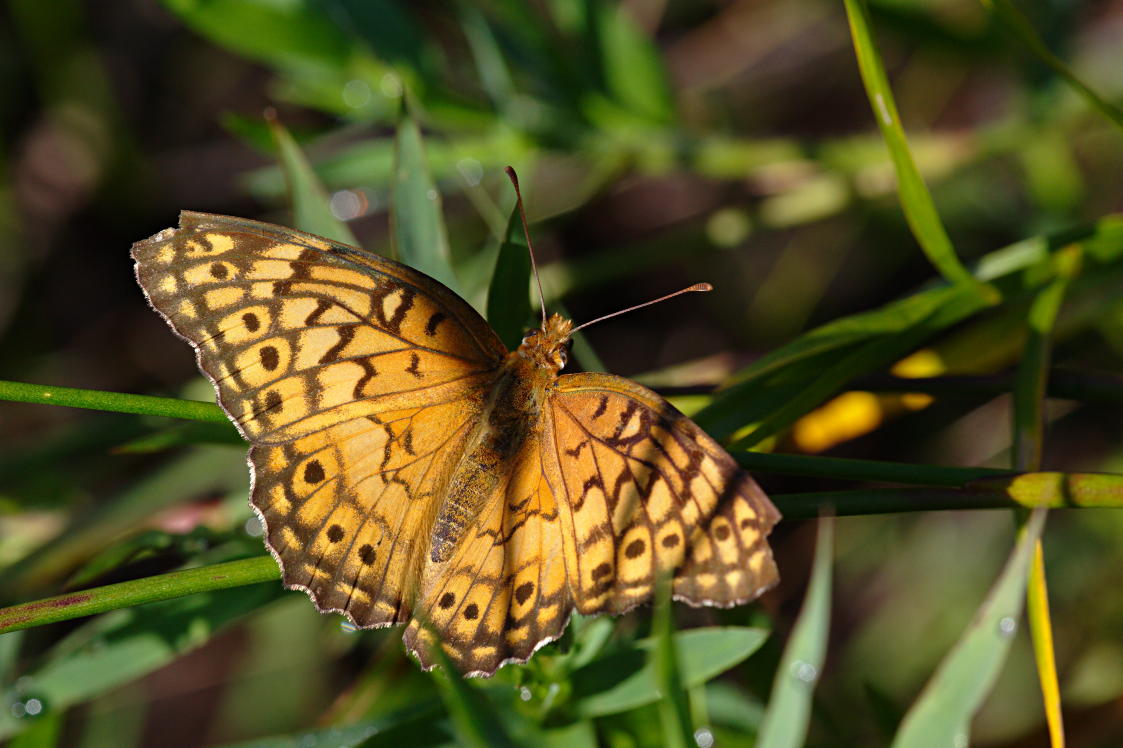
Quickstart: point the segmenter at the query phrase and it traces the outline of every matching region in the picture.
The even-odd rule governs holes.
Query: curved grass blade
[[[394,181],[391,216],[392,232],[397,259],[441,282],[455,292],[461,294],[459,284],[451,266],[448,239],[441,211],[440,197],[428,169],[420,129],[404,107],[398,125],[395,149]]]
[[[1016,6],[1008,0],[981,0],[982,4],[996,17],[1004,28],[1028,47],[1030,51],[1068,83],[1093,106],[1117,126],[1123,129],[1123,109],[1104,99],[1088,86],[1062,61],[1048,49],[1038,32]]]
[[[1027,595],[1027,615],[1030,625],[1030,631],[1043,699],[1043,704],[1052,748],[1063,748],[1065,740],[1060,691],[1057,675],[1042,544],[1040,537],[1035,544]]]
[[[327,193],[299,146],[272,111],[267,111],[266,117],[277,150],[279,162],[285,179],[296,228],[353,246],[358,246],[358,242],[348,226],[333,214]]]
[[[1022,609],[1025,586],[1034,549],[1044,524],[1045,510],[1033,510],[1028,522],[1020,529],[1018,541],[1005,566],[971,624],[944,659],[904,718],[892,744],[893,748],[932,748],[966,744],[971,719],[989,692],[1009,651]]]
[[[937,212],[930,193],[920,174],[912,157],[883,64],[870,27],[868,9],[864,0],[844,0],[860,73],[878,124],[886,144],[897,175],[900,202],[912,232],[934,266],[950,283],[977,289],[983,288],[960,262]]]
[[[358,748],[384,744],[387,739],[396,736],[399,741],[396,745],[410,744],[417,745],[424,744],[421,739],[427,729],[442,718],[439,700],[433,699],[423,703],[414,705],[371,719],[362,720],[354,723],[288,735],[274,735],[266,738],[224,745],[220,748]],[[451,738],[444,729],[440,733],[446,741]]]
[[[653,42],[634,22],[626,5],[618,3],[592,3],[587,6],[592,16],[592,23],[598,37],[598,49],[603,80],[610,94],[631,112],[654,124],[665,124],[673,118],[671,91],[662,64],[660,52]]]
[[[822,516],[819,521],[815,556],[811,578],[802,608],[783,653],[756,743],[757,748],[796,748],[803,745],[809,725],[814,687],[820,675],[825,657],[830,624],[834,531],[834,519]]]
[[[662,694],[651,654],[656,646],[655,636],[631,643],[623,649],[604,655],[574,672],[572,681],[574,708],[577,714],[586,718],[598,717],[623,712],[656,702]],[[746,659],[762,645],[769,635],[768,630],[746,627],[708,627],[677,632],[673,635],[681,669],[681,684],[688,689],[702,685]]]
[[[514,350],[518,345],[531,315],[532,306],[530,295],[531,261],[517,205],[511,212],[499,250],[487,297],[487,319],[500,338],[509,349]]]

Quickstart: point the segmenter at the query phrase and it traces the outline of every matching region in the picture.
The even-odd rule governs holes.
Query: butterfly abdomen
[[[543,390],[547,381],[530,362],[512,354],[497,380],[475,432],[469,439],[469,446],[452,476],[444,500],[440,506],[432,531],[430,557],[435,564],[447,561],[479,515],[489,497],[494,497],[508,479],[513,459],[522,449],[531,431],[532,424],[538,423]]]

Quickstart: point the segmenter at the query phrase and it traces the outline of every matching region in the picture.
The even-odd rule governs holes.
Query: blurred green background
[[[601,363],[577,350],[577,364],[640,379],[693,414],[739,369],[820,324],[881,306],[936,283],[937,276],[908,228],[896,196],[896,179],[859,76],[843,4],[824,0],[568,0],[406,3],[389,0],[129,0],[113,3],[7,0],[0,20],[0,379],[209,400],[190,351],[146,305],[133,276],[129,245],[175,223],[181,208],[295,223],[263,111],[272,107],[317,169],[333,210],[368,250],[387,252],[396,122],[405,103],[422,129],[462,293],[481,309],[514,196],[501,167],[519,169],[547,298],[580,322],[703,280],[716,292],[679,299],[596,326],[586,337]],[[23,730],[24,745],[197,746],[256,740],[289,745],[440,744],[456,739],[435,681],[403,657],[398,631],[354,632],[315,612],[305,596],[265,583],[0,637],[0,740]],[[1123,135],[971,0],[876,0],[869,13],[916,161],[964,264],[1031,237],[1054,238],[1123,209]],[[142,417],[7,403],[0,406],[0,604],[260,553],[259,529],[249,515],[244,454],[221,430]],[[1011,548],[1014,525],[1007,511],[916,513],[839,518],[829,644],[811,715],[808,746],[887,745],[900,718],[975,611]],[[1016,298],[913,343],[925,348],[892,371],[901,376],[971,376],[932,397],[886,393],[867,380],[767,440],[766,449],[933,465],[1011,467],[1009,378],[1021,355],[1028,301]],[[1123,744],[1123,512],[1063,509],[1050,515],[1045,552],[1069,745]],[[635,663],[629,643],[651,630],[648,608],[617,621],[589,620],[524,666],[507,668],[478,690],[507,719],[559,744],[660,745],[656,706],[588,708],[575,662]],[[785,520],[772,536],[783,582],[756,605],[730,611],[675,610],[677,626],[761,626],[774,632],[755,656],[729,655],[733,670],[690,687],[697,745],[752,745],[784,643],[805,595],[815,541],[814,523]],[[1053,362],[1062,372],[1118,374],[1123,363],[1123,268],[1115,258],[1089,268],[1072,287],[1057,323]],[[1032,0],[1018,5],[1052,50],[1107,100],[1123,98],[1123,4]],[[1046,400],[1046,469],[1123,472],[1118,379],[1105,395]],[[995,689],[971,727],[973,745],[1049,745],[1029,640],[1020,630]],[[739,435],[792,394],[775,382],[754,417],[702,411],[714,436]],[[840,488],[838,480],[762,474],[763,488],[776,494]]]

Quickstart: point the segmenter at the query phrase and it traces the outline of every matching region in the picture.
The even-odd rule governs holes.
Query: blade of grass
[[[825,657],[830,624],[834,529],[834,518],[822,517],[819,521],[815,557],[810,581],[803,605],[779,664],[768,705],[756,741],[757,748],[796,748],[803,745],[809,725],[814,687],[820,675]]]
[[[1015,379],[1013,418],[1013,443],[1012,456],[1015,468],[1022,470],[1040,469],[1044,447],[1044,403],[1047,384],[1052,336],[1058,313],[1071,279],[1079,273],[1082,257],[1079,245],[1072,245],[1052,257],[1057,276],[1040,291],[1030,307],[1028,317],[1028,337]],[[1027,615],[1049,733],[1054,748],[1064,746],[1064,732],[1049,610],[1041,536],[1035,540],[1026,593]],[[1021,519],[1023,526],[1027,519],[1023,514]]]
[[[280,574],[276,563],[270,555],[169,573],[90,589],[0,609],[0,634],[144,604],[208,591],[241,586],[280,579]]]
[[[1032,512],[1030,519],[1019,531],[1018,541],[1005,566],[971,624],[944,659],[904,718],[892,744],[894,748],[933,748],[967,744],[970,721],[989,692],[1007,655],[1021,612],[1025,585],[1034,548],[1044,523],[1044,509]]]
[[[159,601],[146,606],[110,612],[80,627],[54,646],[43,663],[27,672],[10,687],[0,687],[0,703],[8,704],[33,697],[41,700],[45,712],[60,711],[148,674],[179,656],[209,641],[214,632],[285,594],[281,586],[274,582],[227,590],[217,589],[180,599]],[[0,712],[0,740],[21,729],[24,724],[8,710],[3,708]]]
[[[820,477],[853,480],[956,487],[973,480],[1009,476],[1011,471],[988,468],[964,468],[922,465],[842,458],[756,452],[736,452],[733,456],[743,468],[751,471],[811,477]]]
[[[447,233],[441,212],[440,196],[428,170],[420,128],[404,107],[398,125],[395,147],[395,157],[391,223],[395,250],[400,261],[430,276],[457,293],[462,293],[451,266]]]
[[[5,381],[0,381],[0,400],[54,405],[95,410],[157,416],[224,424],[230,423],[224,412],[215,403],[152,396],[110,392]]]
[[[766,417],[748,434],[732,443],[731,450],[748,448],[779,432],[838,390],[849,381],[860,374],[886,366],[900,358],[937,332],[979,311],[989,303],[972,291],[959,289],[928,317],[895,335],[876,338],[857,347],[806,384],[796,396],[785,402]]]
[[[509,349],[514,350],[518,345],[531,314],[532,306],[530,295],[531,261],[517,206],[511,212],[503,239],[501,243],[487,297],[487,319],[500,338]]]
[[[681,673],[680,660],[675,641],[671,599],[671,580],[666,576],[661,576],[657,581],[654,616],[654,635],[655,645],[651,658],[661,694],[658,705],[662,723],[664,745],[674,748],[687,748],[693,744],[693,731],[688,700]]]
[[[876,488],[842,491],[777,494],[770,496],[786,518],[812,518],[827,507],[839,515],[856,515],[913,511],[930,511],[964,509],[1074,508],[1123,508],[1123,476],[1106,474],[1070,474],[1042,472],[1015,474],[1006,477],[978,479],[967,484],[961,489],[941,488]]]
[[[299,146],[278,118],[275,112],[270,109],[265,114],[276,148],[279,162],[286,184],[294,222],[296,228],[356,247],[358,242],[348,226],[333,214],[327,193]]]
[[[626,5],[617,3],[593,3],[588,6],[597,37],[602,76],[609,93],[630,111],[654,124],[668,123],[673,118],[673,102],[659,50],[653,42],[634,22]]]
[[[884,67],[870,27],[868,8],[864,0],[844,0],[860,73],[878,124],[886,144],[897,175],[899,197],[905,215],[913,234],[934,266],[950,283],[976,289],[981,294],[983,288],[960,262],[937,212],[930,193],[917,168],[910,151]]]
[[[517,745],[508,734],[495,710],[479,691],[472,688],[456,669],[439,643],[431,648],[435,661],[441,668],[431,673],[454,727],[458,744],[472,748],[513,748]]]
[[[656,702],[663,692],[656,673],[653,652],[657,645],[656,636],[634,641],[622,649],[605,654],[575,670],[571,683],[575,711],[584,718],[600,717],[627,711]],[[675,645],[681,667],[681,681],[684,688],[696,688],[705,684],[749,657],[763,645],[769,634],[766,629],[746,627],[705,627],[674,633]],[[592,624],[606,619],[595,619]]]
[[[1123,129],[1123,109],[1104,99],[1088,86],[1062,61],[1050,51],[1034,27],[1015,5],[1008,0],[981,0],[982,5],[990,11],[998,20],[1001,26],[1028,47],[1030,51],[1068,83],[1094,107],[1117,126]]]

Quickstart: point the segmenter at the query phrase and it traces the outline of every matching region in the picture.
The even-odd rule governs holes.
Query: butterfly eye
[[[555,355],[556,361],[558,364],[558,368],[564,368],[566,364],[568,359],[566,350],[563,348],[559,348]]]

